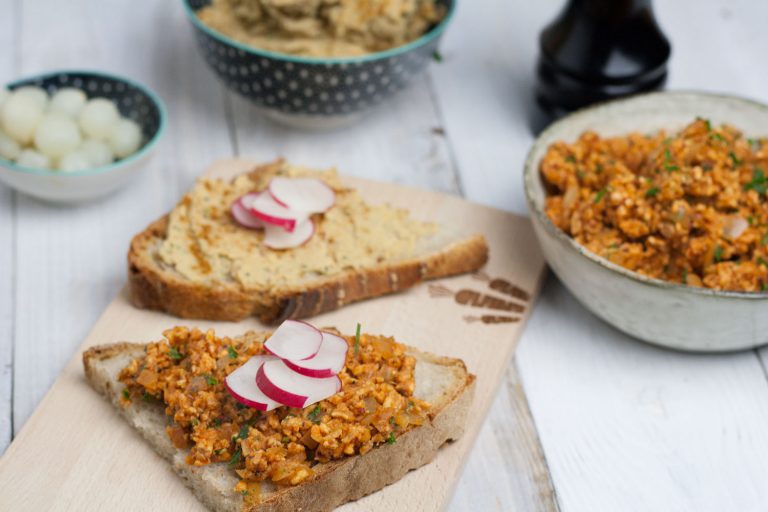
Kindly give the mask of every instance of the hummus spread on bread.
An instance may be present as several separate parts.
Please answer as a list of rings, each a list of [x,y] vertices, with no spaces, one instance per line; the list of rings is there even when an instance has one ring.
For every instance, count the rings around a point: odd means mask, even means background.
[[[200,10],[198,14],[201,21],[214,30],[249,46],[279,53],[315,57],[351,57],[382,51],[404,45],[423,35],[445,15],[445,9],[433,0],[214,0],[211,4]]]
[[[318,171],[278,162],[237,177],[233,182],[216,179],[201,179],[170,213],[166,237],[159,250],[160,261],[194,283],[221,282],[238,284],[247,289],[260,289],[292,283],[296,284],[349,270],[371,267],[383,261],[400,261],[415,256],[420,240],[436,232],[436,225],[411,219],[407,211],[384,205],[368,205],[354,190],[344,187],[334,170]],[[262,243],[264,231],[244,228],[231,217],[230,208],[233,202],[246,193],[264,190],[273,176],[312,177],[321,179],[336,191],[336,204],[327,212],[313,216],[318,231],[305,245],[287,250],[272,250]]]

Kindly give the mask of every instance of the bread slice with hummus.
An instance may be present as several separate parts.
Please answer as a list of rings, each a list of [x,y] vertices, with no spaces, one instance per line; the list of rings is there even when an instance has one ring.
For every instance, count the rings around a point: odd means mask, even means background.
[[[265,413],[238,406],[222,387],[223,376],[258,352],[267,334],[250,332],[238,338],[221,338],[194,330],[175,328],[165,333],[168,340],[149,344],[122,343],[93,347],[83,354],[85,373],[92,387],[109,399],[123,417],[163,456],[199,499],[212,510],[223,512],[317,512],[326,511],[374,492],[401,479],[407,472],[430,462],[444,443],[461,437],[473,394],[475,377],[467,372],[463,361],[425,353],[381,336],[363,335],[359,344],[360,357],[352,348],[354,339],[346,336],[350,345],[341,393],[303,410],[281,408]],[[186,360],[196,357],[195,350],[213,355],[217,369],[206,373],[195,364],[184,365]],[[378,353],[385,359],[374,370],[381,379],[352,378],[370,370],[370,358]],[[403,376],[404,366],[413,372]]]
[[[411,218],[407,211],[384,205],[371,205],[364,201],[355,190],[344,186],[334,170],[319,171],[291,165],[281,160],[257,168],[230,181],[218,179],[201,179],[170,212],[133,238],[128,255],[130,297],[136,307],[161,310],[183,318],[235,321],[254,315],[266,323],[278,323],[284,319],[310,317],[360,300],[403,290],[421,281],[473,271],[484,265],[488,257],[487,243],[482,235],[461,233],[449,226],[441,226]],[[336,204],[327,212],[313,216],[317,231],[303,246],[285,250],[270,249],[263,244],[263,233],[239,225],[230,214],[231,204],[246,193],[264,190],[275,176],[319,178],[335,190]]]

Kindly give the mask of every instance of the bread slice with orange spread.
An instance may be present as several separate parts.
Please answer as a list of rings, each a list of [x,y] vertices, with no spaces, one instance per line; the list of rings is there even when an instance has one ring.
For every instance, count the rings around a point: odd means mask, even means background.
[[[164,333],[166,339],[148,344],[119,343],[91,348],[83,354],[85,373],[91,385],[111,401],[123,417],[164,457],[198,498],[212,510],[232,512],[327,511],[376,491],[402,478],[408,472],[432,461],[441,445],[462,435],[473,393],[475,377],[468,373],[462,361],[421,352],[382,336],[345,337],[350,346],[343,371],[339,375],[343,385],[339,393],[304,409],[279,408],[266,413],[238,405],[224,386],[225,377],[255,355],[260,355],[269,333],[249,332],[237,338],[218,337],[213,333],[176,327]]]
[[[200,179],[171,212],[134,237],[128,255],[130,297],[137,307],[162,310],[180,317],[233,321],[256,315],[265,323],[277,323],[288,318],[304,318],[332,310],[355,301],[403,290],[421,281],[476,270],[488,260],[488,248],[483,235],[458,232],[450,226],[441,226],[411,218],[407,211],[384,205],[370,205],[354,190],[345,186],[333,170],[319,171],[291,165],[281,160],[257,168],[232,180]],[[318,178],[334,190],[336,204],[325,213],[312,215],[316,228],[313,236],[302,246],[284,250],[272,250],[263,243],[262,231],[246,228],[235,221],[230,212],[231,205],[244,194],[265,190],[273,177]]]

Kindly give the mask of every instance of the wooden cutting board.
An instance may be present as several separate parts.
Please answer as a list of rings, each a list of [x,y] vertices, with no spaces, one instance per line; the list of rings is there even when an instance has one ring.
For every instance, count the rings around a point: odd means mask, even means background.
[[[477,377],[476,393],[465,434],[460,440],[443,447],[435,461],[381,491],[341,508],[345,511],[430,511],[443,509],[450,496],[514,350],[540,284],[544,263],[529,222],[524,218],[445,195],[360,179],[344,178],[372,203],[386,202],[409,209],[416,218],[427,219],[486,235],[490,248],[490,260],[482,272],[425,283],[401,293],[355,304],[311,320],[319,326],[335,326],[345,333],[352,333],[358,321],[366,332],[391,335],[400,341],[437,354],[462,358]],[[264,327],[254,320],[232,323],[181,320],[161,313],[133,309],[124,290],[107,308],[82,345],[0,461],[0,510],[53,510],[100,511],[127,510],[200,511],[205,510],[159,456],[113,411],[112,407],[89,387],[82,372],[81,351],[93,345],[122,341],[143,342],[160,339],[162,330],[174,325],[194,325],[230,335]],[[226,160],[215,163],[207,174],[227,177],[251,168],[253,163],[241,160]]]

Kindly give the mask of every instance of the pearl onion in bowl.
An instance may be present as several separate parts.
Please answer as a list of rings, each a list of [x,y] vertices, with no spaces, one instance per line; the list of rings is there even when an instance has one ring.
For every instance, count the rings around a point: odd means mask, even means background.
[[[20,80],[0,88],[0,181],[27,194],[55,202],[77,202],[105,195],[119,188],[141,169],[162,134],[165,122],[165,110],[159,98],[144,87],[126,79],[94,72],[64,71]]]

